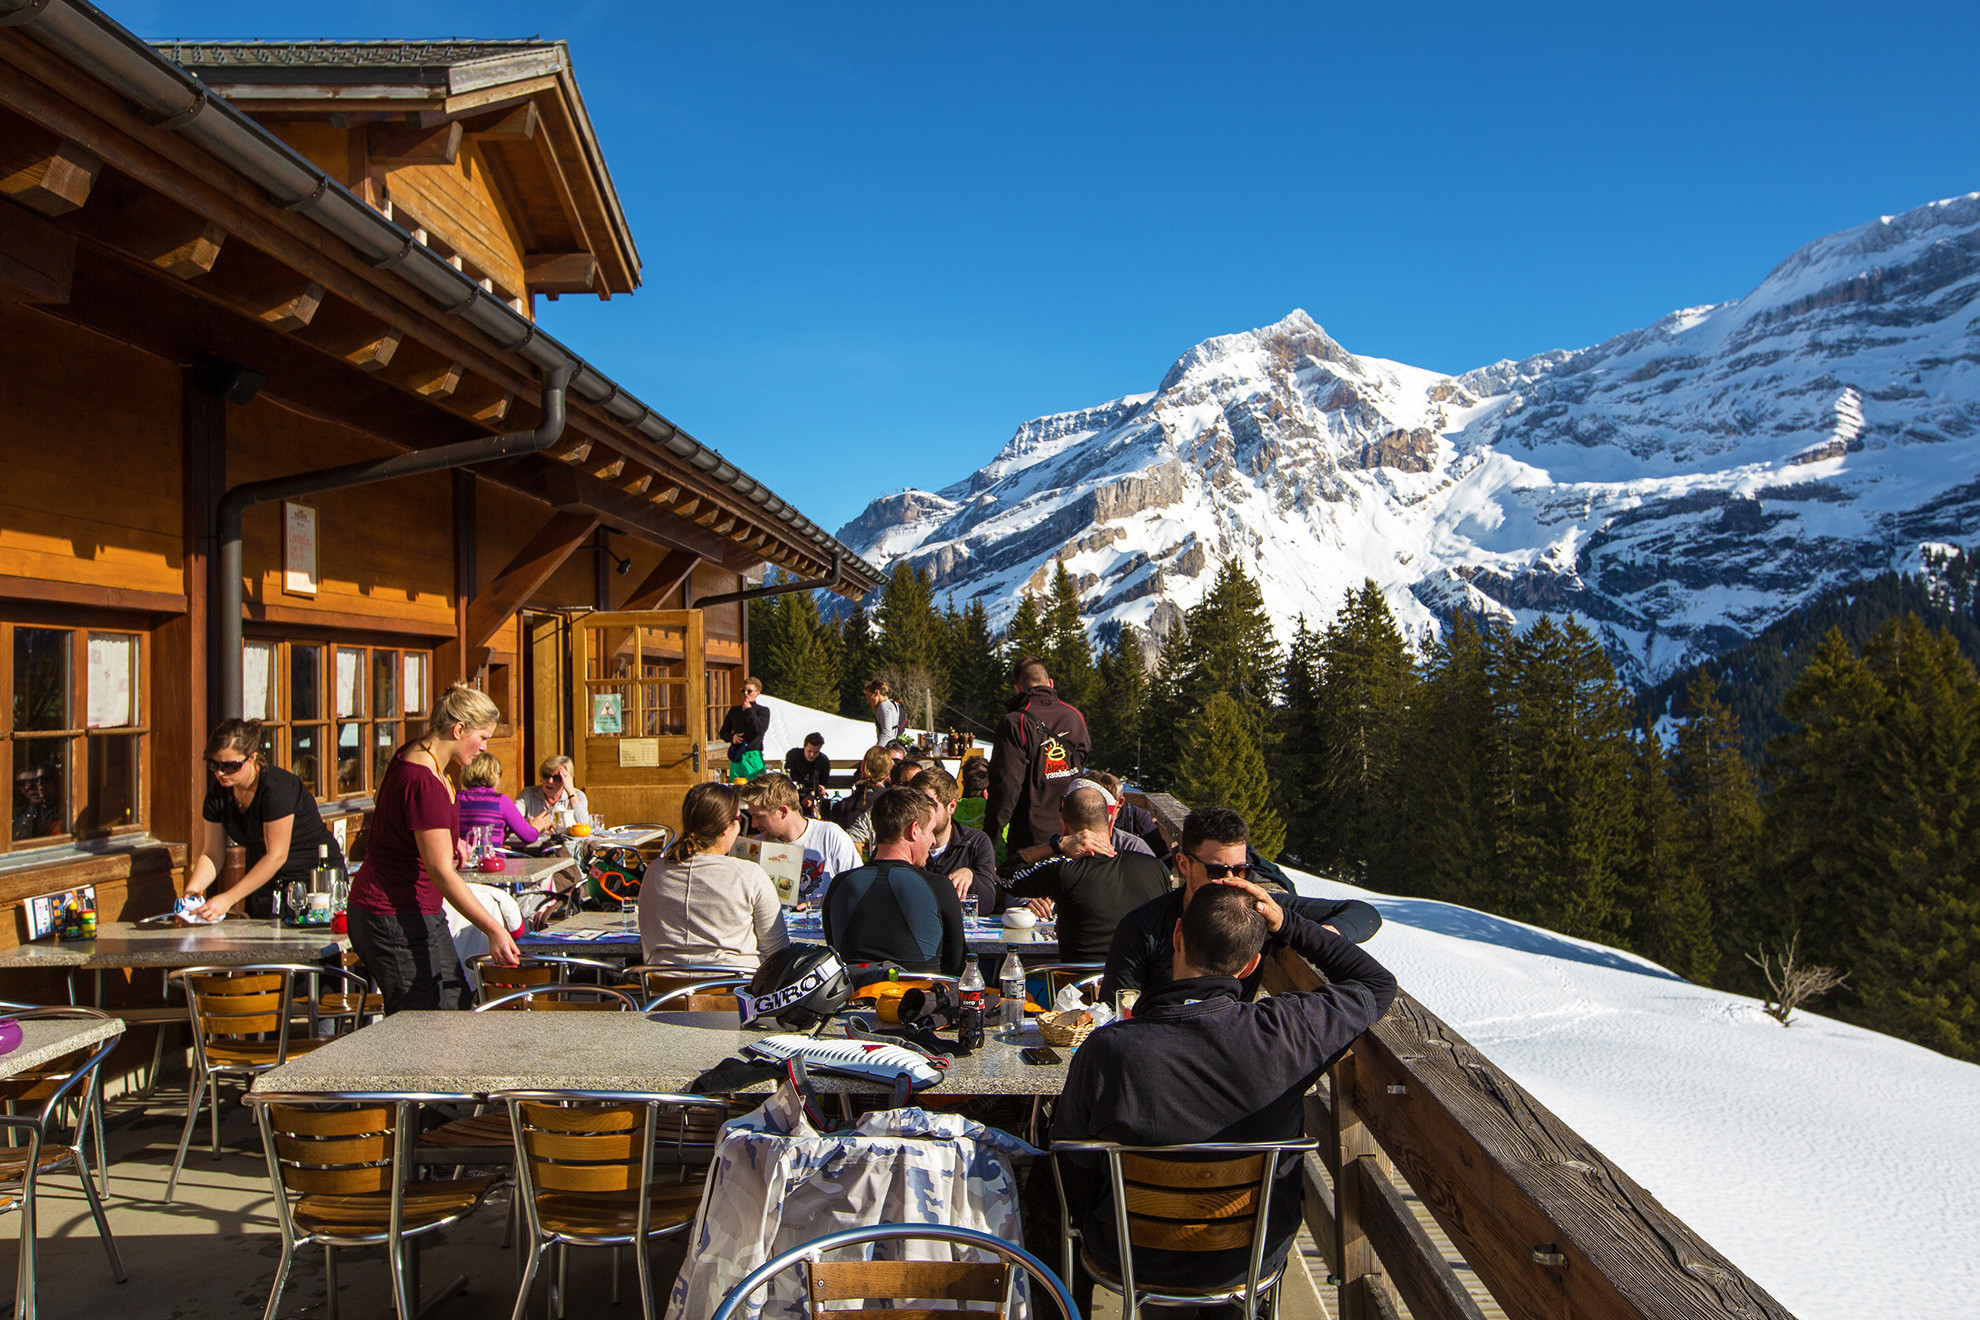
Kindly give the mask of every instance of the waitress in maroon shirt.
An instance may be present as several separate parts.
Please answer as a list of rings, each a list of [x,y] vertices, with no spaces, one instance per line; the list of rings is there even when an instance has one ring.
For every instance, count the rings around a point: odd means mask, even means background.
[[[443,899],[483,929],[496,962],[513,966],[520,956],[512,937],[468,890],[457,869],[458,812],[448,766],[464,767],[483,751],[501,716],[487,695],[457,682],[434,705],[425,736],[399,750],[378,787],[373,817],[366,832],[366,859],[352,882],[348,907],[348,931],[353,947],[378,986],[388,1015],[403,1009],[451,1009],[468,1007],[467,984],[443,914]]]

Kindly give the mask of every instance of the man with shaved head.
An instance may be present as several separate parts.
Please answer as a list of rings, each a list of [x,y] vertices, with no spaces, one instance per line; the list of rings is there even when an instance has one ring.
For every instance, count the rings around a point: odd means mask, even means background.
[[[1077,856],[1054,856],[1019,871],[1011,880],[1010,891],[1021,898],[1048,900],[1055,904],[1061,957],[1068,962],[1103,962],[1122,917],[1169,891],[1168,871],[1148,853],[1123,851]],[[1082,784],[1064,795],[1058,812],[1063,836],[1107,836],[1110,830],[1109,802],[1099,787]]]

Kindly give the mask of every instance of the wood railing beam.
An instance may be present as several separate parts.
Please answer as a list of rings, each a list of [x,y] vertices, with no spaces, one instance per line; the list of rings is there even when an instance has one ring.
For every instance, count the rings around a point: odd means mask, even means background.
[[[0,129],[0,195],[47,216],[59,216],[85,206],[103,165],[102,159],[79,143],[56,135],[37,126],[13,118]]]

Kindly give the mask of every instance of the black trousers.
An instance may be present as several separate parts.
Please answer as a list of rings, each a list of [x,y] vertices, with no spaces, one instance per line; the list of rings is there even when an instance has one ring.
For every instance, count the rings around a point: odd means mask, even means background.
[[[347,926],[352,945],[379,989],[387,1016],[402,1010],[465,1009],[471,1005],[465,976],[442,914],[405,914],[377,912],[352,905],[347,911]]]

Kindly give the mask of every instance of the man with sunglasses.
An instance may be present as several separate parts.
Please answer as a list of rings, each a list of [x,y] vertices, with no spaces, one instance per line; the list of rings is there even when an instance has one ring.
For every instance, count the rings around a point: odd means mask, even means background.
[[[1248,847],[1248,827],[1242,816],[1227,807],[1205,806],[1188,812],[1172,863],[1182,885],[1133,910],[1120,921],[1108,950],[1101,997],[1107,1003],[1123,988],[1152,993],[1172,981],[1172,936],[1189,900],[1205,883],[1270,879],[1287,890],[1279,903],[1303,918],[1357,944],[1366,941],[1382,925],[1379,913],[1367,902],[1297,897],[1282,872]],[[1262,977],[1262,959],[1240,978],[1244,998],[1252,997]],[[1259,951],[1266,954],[1285,942],[1277,931],[1267,935]]]

